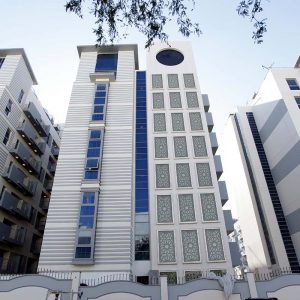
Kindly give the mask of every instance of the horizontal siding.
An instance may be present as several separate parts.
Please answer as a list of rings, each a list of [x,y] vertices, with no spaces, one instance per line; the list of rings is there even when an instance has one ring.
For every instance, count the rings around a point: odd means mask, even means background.
[[[97,54],[96,52],[82,52],[81,54],[80,61],[78,69],[76,81],[77,83],[82,82],[90,82],[90,78],[89,77],[90,73],[94,73],[96,64]]]
[[[7,86],[11,81],[14,75],[15,70],[21,58],[21,55],[9,55],[7,56],[6,56],[5,60],[0,70],[0,85]]]

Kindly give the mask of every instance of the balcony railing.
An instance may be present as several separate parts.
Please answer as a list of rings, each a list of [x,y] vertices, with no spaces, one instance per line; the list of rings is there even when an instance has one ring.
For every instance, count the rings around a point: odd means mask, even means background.
[[[22,137],[28,145],[36,154],[41,155],[44,153],[46,144],[45,142],[40,142],[39,144],[36,140],[36,137],[34,129],[32,126],[29,122],[25,121],[25,122],[20,123],[17,128],[17,130]]]
[[[52,152],[53,156],[57,158],[59,154],[59,148],[57,147],[52,147],[51,150],[51,154]]]
[[[40,136],[45,137],[48,135],[50,130],[50,126],[49,125],[45,125],[41,118],[41,116],[36,107],[34,104],[35,103],[30,102],[26,108],[25,107],[24,112]]]
[[[26,233],[26,229],[15,225],[11,226],[0,222],[0,242],[10,244],[12,244],[20,246],[24,244]]]
[[[2,196],[0,200],[0,207],[5,210],[11,213],[23,218],[27,220],[30,220],[31,209],[31,205],[23,200],[21,200],[17,198],[13,195],[6,191],[5,191]]]
[[[44,182],[44,186],[47,191],[50,192],[51,192],[53,185],[53,180],[47,180],[47,178]]]
[[[49,162],[48,164],[48,168],[47,166],[49,172],[54,175],[54,174],[56,170],[56,164],[52,163]]]
[[[13,165],[12,167],[3,174],[3,178],[13,185],[22,193],[26,196],[33,196],[35,192],[37,183],[28,179],[23,172]]]
[[[27,169],[30,173],[35,174],[35,175],[39,173],[41,163],[32,157],[30,152],[22,143],[18,142],[10,150],[10,154],[17,160],[21,163],[23,167]]]
[[[44,219],[40,219],[37,224],[37,229],[40,231],[44,231],[46,223],[46,219],[42,218]]]

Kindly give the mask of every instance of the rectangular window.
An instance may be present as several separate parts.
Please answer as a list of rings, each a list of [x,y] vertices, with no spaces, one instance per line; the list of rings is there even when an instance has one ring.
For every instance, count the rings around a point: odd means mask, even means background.
[[[90,258],[91,256],[91,247],[77,247],[76,250],[75,258]]]
[[[116,72],[117,70],[118,58],[118,54],[116,53],[114,54],[98,54],[97,56],[97,60],[95,70],[95,72],[100,72],[111,71]]]
[[[83,229],[84,228],[93,228],[94,222],[94,218],[93,216],[90,216],[86,217],[80,217],[79,224],[79,228]]]
[[[24,91],[22,88],[21,90],[17,100],[20,104],[21,103],[24,95]]]
[[[7,145],[11,134],[11,131],[8,127],[4,137],[3,142],[4,145]]]
[[[10,112],[12,107],[12,101],[9,99],[5,109],[5,114],[8,115],[9,115]]]
[[[300,97],[295,97],[295,100],[297,104],[299,109],[300,109]]]
[[[287,82],[290,89],[291,90],[300,90],[299,86],[296,80],[297,79],[286,79]]]
[[[86,215],[94,215],[95,210],[95,206],[81,206],[80,214],[81,216]]]
[[[83,193],[82,202],[84,204],[93,204],[95,201],[95,193],[93,192],[85,192]]]
[[[0,58],[0,70],[4,62],[5,58],[1,57]]]
[[[94,101],[94,105],[92,117],[92,121],[101,121],[105,120],[105,110],[106,96],[107,94],[106,89],[106,85],[104,84],[97,84],[96,87],[96,89]]]

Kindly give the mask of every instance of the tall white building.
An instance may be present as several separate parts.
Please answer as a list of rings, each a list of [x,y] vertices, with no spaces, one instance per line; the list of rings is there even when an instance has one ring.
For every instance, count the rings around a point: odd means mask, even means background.
[[[53,125],[53,120],[42,106],[31,86],[38,84],[24,49],[0,49],[0,273],[27,273],[36,272],[46,219],[49,202],[59,149],[60,139],[58,128]]]
[[[137,45],[121,45],[101,47],[78,46],[80,62],[70,101],[48,216],[39,267],[53,270],[70,271],[80,270],[83,276],[94,276],[93,271],[101,274],[118,273],[131,273],[139,276],[140,281],[147,282],[148,276],[164,273],[172,280],[178,276],[196,275],[209,270],[227,271],[232,268],[229,247],[221,203],[228,199],[224,182],[217,182],[222,170],[220,158],[214,155],[217,147],[215,135],[211,132],[213,125],[207,95],[201,95],[194,61],[190,44],[175,42],[172,47],[162,44],[154,45],[147,53],[147,71],[139,71]]]
[[[237,113],[229,117],[220,148],[223,161],[225,178],[228,186],[229,197],[236,207],[236,216],[239,220],[246,254],[250,269],[273,267],[289,267],[295,272],[299,272],[300,248],[300,202],[298,190],[300,171],[300,89],[299,85],[300,77],[299,59],[294,68],[274,68],[269,71],[258,92],[247,107],[239,107]]]

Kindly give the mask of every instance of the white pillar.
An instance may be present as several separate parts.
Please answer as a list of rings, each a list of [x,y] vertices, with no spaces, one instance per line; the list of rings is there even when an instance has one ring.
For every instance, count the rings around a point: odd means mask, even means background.
[[[79,299],[78,294],[79,289],[80,285],[80,278],[81,273],[79,272],[73,272],[72,275],[72,284],[71,291],[72,293],[70,299],[74,300],[78,300]]]
[[[246,273],[246,277],[248,284],[251,298],[258,298],[258,295],[255,281],[254,276],[254,274],[249,272],[250,273]]]
[[[167,276],[161,276],[160,279],[161,296],[161,300],[168,300],[168,289]]]

